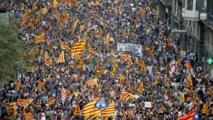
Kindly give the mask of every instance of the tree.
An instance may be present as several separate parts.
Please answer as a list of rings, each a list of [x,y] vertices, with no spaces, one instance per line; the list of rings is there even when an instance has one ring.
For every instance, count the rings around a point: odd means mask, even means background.
[[[13,24],[6,24],[1,21],[0,22],[0,61],[0,87],[1,87],[7,83],[12,80],[15,80],[17,72],[17,71],[21,71],[25,68],[24,55],[24,42],[18,39],[18,31],[17,27]]]

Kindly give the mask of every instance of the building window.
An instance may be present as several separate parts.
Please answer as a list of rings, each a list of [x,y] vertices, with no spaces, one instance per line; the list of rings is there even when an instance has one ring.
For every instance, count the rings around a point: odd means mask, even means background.
[[[187,0],[187,8],[188,10],[192,10],[193,8],[193,0]]]

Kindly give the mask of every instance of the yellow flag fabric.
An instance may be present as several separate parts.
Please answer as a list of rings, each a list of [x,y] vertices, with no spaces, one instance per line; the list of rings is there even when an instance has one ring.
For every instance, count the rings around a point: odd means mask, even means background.
[[[58,64],[65,63],[64,51],[63,50],[57,59],[57,62]]]
[[[45,65],[50,66],[52,65],[52,59],[49,58],[44,60]]]
[[[99,98],[95,98],[97,99],[94,99],[83,107],[83,115],[85,118],[86,119],[92,116],[97,116],[101,114],[101,112],[100,111],[96,109],[95,105],[98,100],[99,100]]]
[[[138,90],[142,96],[142,94],[144,89],[143,82],[141,82],[138,87]]]
[[[58,4],[57,0],[53,0],[53,8],[55,8],[59,5]]]
[[[114,61],[113,60],[112,65],[111,77],[114,77],[117,72],[118,68],[118,64]]]
[[[70,49],[66,44],[64,41],[60,41],[60,46],[62,50],[69,50]]]
[[[185,101],[185,97],[184,93],[181,93],[180,98],[179,96],[179,101],[180,103],[184,103]]]
[[[35,36],[35,44],[41,43],[45,41],[45,34],[40,34],[42,35]]]
[[[40,11],[41,14],[44,15],[48,12],[48,10],[45,6],[45,8],[42,8]]]
[[[109,117],[114,115],[115,113],[115,104],[116,103],[112,102],[106,107],[108,108],[106,108],[102,111],[101,112],[101,116],[105,117]]]
[[[29,98],[27,99],[18,99],[17,101],[17,105],[22,106],[25,110],[33,100],[34,99]]]
[[[128,92],[124,91],[120,94],[120,101],[128,101],[135,100],[135,99],[134,95]]]
[[[71,48],[71,54],[73,58],[75,55],[81,55],[84,51],[87,40],[87,36],[86,35],[82,38],[84,39],[80,41],[73,44],[73,46]]]

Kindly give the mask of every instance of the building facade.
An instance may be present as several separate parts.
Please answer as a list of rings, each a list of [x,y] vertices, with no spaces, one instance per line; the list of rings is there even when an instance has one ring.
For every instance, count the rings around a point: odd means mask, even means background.
[[[169,24],[172,28],[174,32],[179,34],[182,35],[181,39],[181,43],[183,47],[187,49],[187,51],[193,50],[196,54],[198,57],[199,61],[204,63],[203,67],[208,69],[212,69],[212,67],[206,64],[207,57],[208,58],[213,58],[213,0],[171,0],[171,2],[170,2],[166,0],[159,0],[159,15],[160,15],[162,19],[167,20]]]

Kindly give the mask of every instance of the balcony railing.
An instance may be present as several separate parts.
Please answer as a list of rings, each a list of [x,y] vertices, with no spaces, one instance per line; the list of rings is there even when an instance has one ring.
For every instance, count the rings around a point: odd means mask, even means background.
[[[183,8],[182,11],[182,15],[184,19],[197,20],[198,20],[199,14],[200,13],[196,10],[190,10]]]

